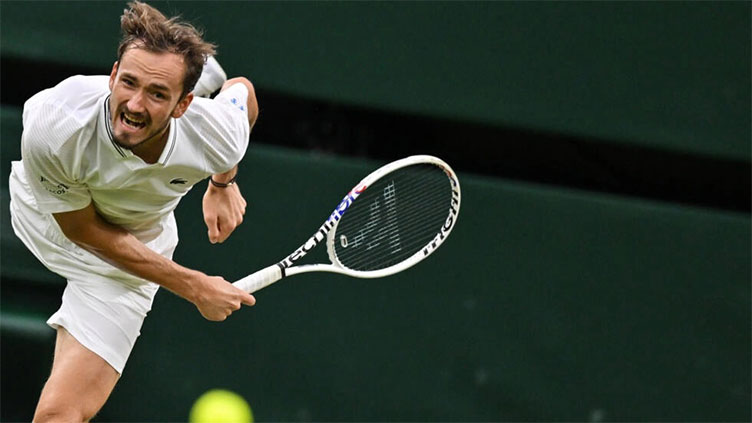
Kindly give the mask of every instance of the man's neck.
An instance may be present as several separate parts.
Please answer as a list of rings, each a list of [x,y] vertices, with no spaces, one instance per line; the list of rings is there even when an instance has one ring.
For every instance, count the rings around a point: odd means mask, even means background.
[[[152,164],[156,163],[164,150],[170,131],[170,125],[168,124],[160,134],[157,134],[152,138],[136,146],[131,150],[134,154],[142,159],[145,163]]]

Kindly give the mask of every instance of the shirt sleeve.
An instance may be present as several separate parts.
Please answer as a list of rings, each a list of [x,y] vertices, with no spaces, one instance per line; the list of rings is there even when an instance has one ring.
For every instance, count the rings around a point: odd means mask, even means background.
[[[29,106],[23,111],[24,130],[22,136],[22,159],[31,190],[37,202],[38,211],[45,213],[56,213],[76,210],[86,207],[91,201],[90,193],[86,185],[79,182],[76,173],[76,166],[80,163],[82,152],[75,151],[75,138],[80,135],[80,127],[58,105],[43,103]]]
[[[212,100],[206,99],[194,99],[194,102],[199,101],[202,109],[201,129],[202,135],[205,141],[204,145],[207,161],[212,173],[221,173],[233,168],[243,157],[248,147],[250,134],[250,126],[248,121],[247,100],[249,93],[245,85],[239,83],[231,86],[223,91]]]

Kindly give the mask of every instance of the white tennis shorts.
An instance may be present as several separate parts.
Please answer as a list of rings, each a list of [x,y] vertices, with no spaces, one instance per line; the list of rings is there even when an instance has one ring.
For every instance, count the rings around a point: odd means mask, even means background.
[[[53,328],[63,327],[85,347],[100,356],[121,374],[138,336],[147,312],[150,310],[159,285],[134,276],[111,265],[73,243],[63,233],[51,215],[39,213],[36,209],[36,202],[26,182],[26,176],[21,162],[13,162],[10,183],[12,225],[16,234],[36,257],[49,269],[67,279],[60,309],[49,318],[47,324]],[[163,234],[146,245],[166,257],[171,258],[177,243],[177,230],[172,213],[164,224]]]

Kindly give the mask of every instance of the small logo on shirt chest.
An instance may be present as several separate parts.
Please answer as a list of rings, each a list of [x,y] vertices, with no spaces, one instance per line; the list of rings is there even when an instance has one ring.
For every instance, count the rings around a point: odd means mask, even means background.
[[[170,181],[170,184],[177,185],[183,185],[187,184],[188,181],[186,179],[180,178],[175,178]]]

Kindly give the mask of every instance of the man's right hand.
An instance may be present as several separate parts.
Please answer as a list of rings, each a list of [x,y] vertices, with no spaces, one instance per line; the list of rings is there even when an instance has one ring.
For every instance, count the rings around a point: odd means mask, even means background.
[[[255,305],[255,298],[250,294],[237,288],[221,277],[205,276],[197,288],[196,297],[192,302],[196,305],[203,317],[211,321],[224,321],[230,314],[239,309],[244,304],[250,306]]]

